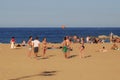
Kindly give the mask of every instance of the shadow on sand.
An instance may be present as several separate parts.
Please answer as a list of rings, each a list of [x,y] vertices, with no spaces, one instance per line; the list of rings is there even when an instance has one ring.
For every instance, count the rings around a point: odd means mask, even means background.
[[[41,57],[37,57],[37,60],[41,60],[41,59],[45,60],[55,56],[56,55],[51,55],[44,57],[44,58],[40,56]]]
[[[90,55],[88,55],[83,58],[86,58],[93,57]]]
[[[56,72],[58,71],[45,71],[39,74],[32,75],[24,76],[12,79],[8,79],[11,80],[20,80],[30,78],[40,76],[52,76],[56,75]]]
[[[78,55],[72,55],[68,57],[69,59],[72,58],[76,57]]]

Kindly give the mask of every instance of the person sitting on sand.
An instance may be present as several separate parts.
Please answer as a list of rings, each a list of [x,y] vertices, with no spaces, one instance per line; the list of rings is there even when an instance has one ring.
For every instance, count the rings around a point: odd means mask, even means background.
[[[66,39],[67,40],[65,36],[64,39],[62,43],[63,48],[62,46],[62,48],[65,58],[68,58],[67,51],[68,53],[67,43]]]
[[[103,45],[102,49],[99,50],[99,52],[107,52],[108,51]]]
[[[26,46],[26,41],[24,39],[21,44],[21,46],[24,46],[22,47]]]
[[[18,44],[17,43],[16,48],[21,48],[21,46],[22,45]]]
[[[118,46],[114,43],[111,48],[113,50],[119,50]]]

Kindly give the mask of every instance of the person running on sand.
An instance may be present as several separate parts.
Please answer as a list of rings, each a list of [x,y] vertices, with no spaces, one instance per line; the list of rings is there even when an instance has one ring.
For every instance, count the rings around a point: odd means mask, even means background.
[[[81,38],[81,42],[80,51],[80,55],[79,53],[80,57],[80,58],[84,58],[84,55],[83,50],[85,49],[84,42],[84,38]]]
[[[44,58],[46,53],[47,47],[47,41],[45,37],[42,42],[43,53],[42,57]]]
[[[36,37],[36,38],[33,42],[33,46],[35,58],[39,57],[38,56],[39,49],[40,45],[40,40],[39,42],[38,37]]]
[[[15,37],[12,37],[10,41],[11,47],[11,49],[15,48]]]
[[[28,42],[27,43],[29,48],[28,57],[31,57],[32,51],[33,41],[32,40],[32,36],[30,36]]]

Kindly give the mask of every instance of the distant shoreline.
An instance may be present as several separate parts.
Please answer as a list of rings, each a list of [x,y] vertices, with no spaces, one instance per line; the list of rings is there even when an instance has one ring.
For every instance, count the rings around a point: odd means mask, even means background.
[[[1,28],[62,28],[60,27],[51,27],[53,26],[49,27],[24,27],[20,26],[22,27],[0,27]],[[120,27],[65,27],[68,28],[120,28]]]

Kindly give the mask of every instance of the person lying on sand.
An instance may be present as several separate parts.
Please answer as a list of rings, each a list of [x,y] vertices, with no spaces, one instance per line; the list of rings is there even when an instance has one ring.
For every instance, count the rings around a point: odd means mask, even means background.
[[[107,52],[108,51],[103,45],[102,49],[99,50],[99,52]]]
[[[111,48],[113,50],[119,50],[118,46],[114,43]]]

